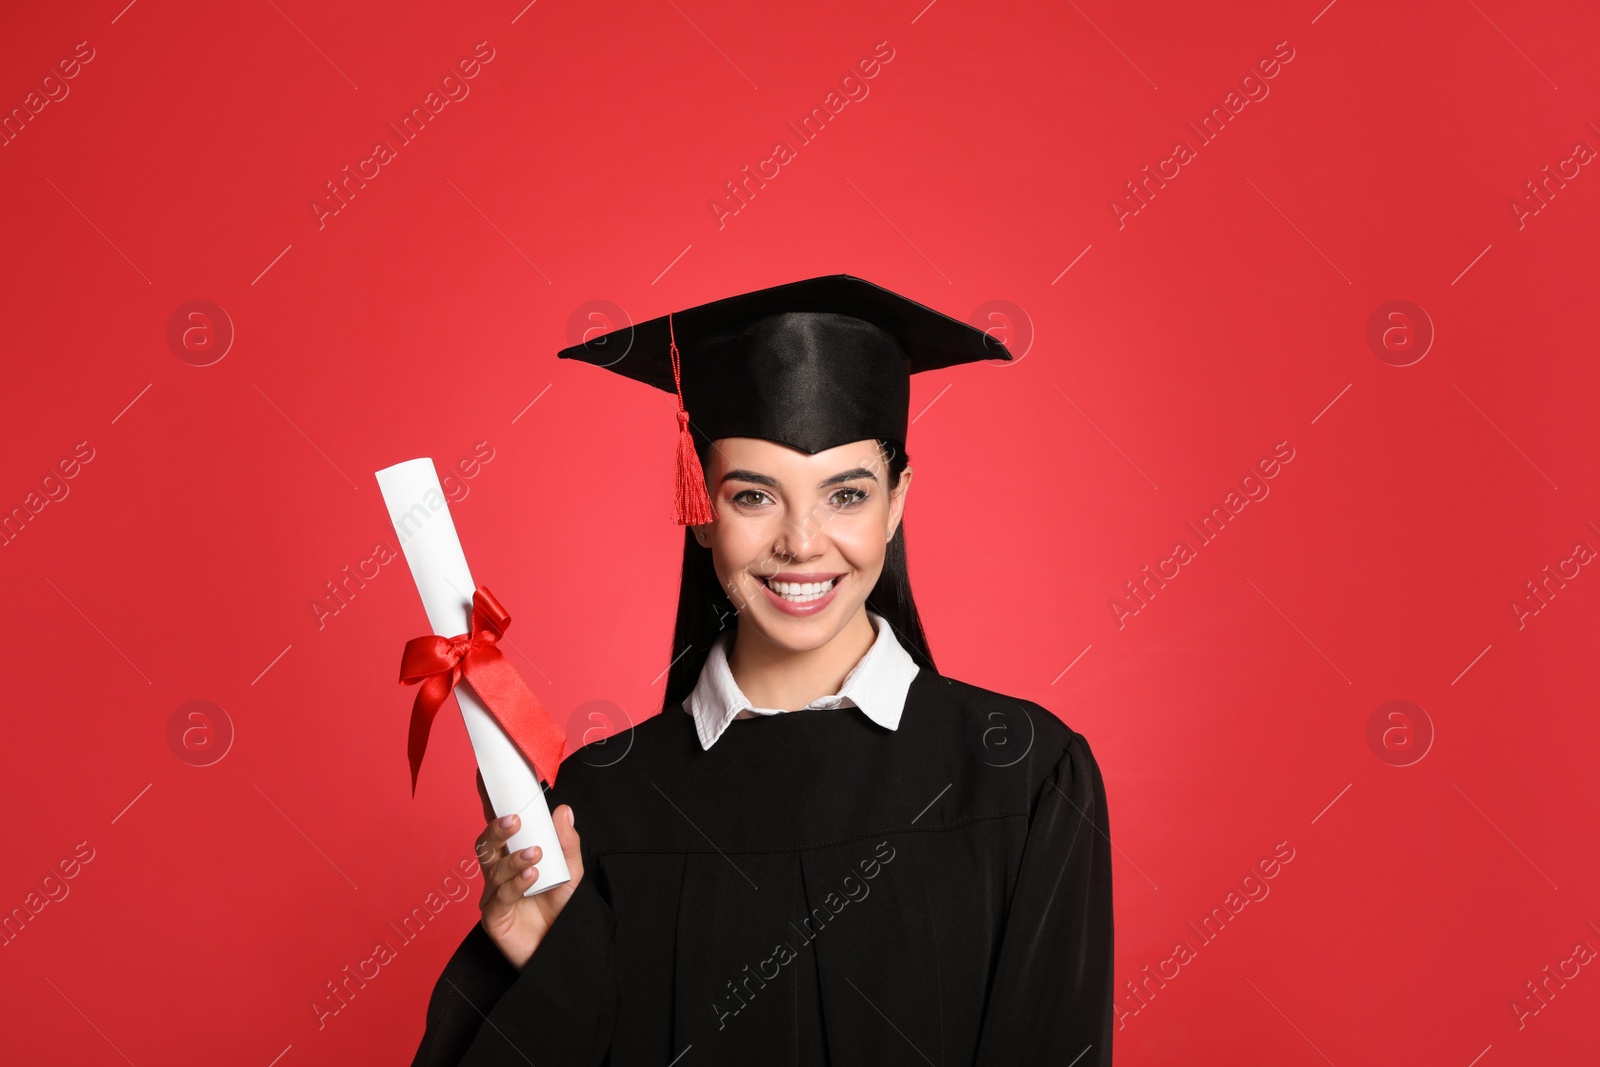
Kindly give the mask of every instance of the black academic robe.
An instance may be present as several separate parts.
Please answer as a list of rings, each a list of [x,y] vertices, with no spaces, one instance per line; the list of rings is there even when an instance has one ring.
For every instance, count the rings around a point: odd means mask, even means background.
[[[434,988],[415,1065],[807,1065],[1110,1064],[1113,1026],[1112,852],[1103,780],[1086,741],[1040,706],[939,676],[924,667],[913,680],[897,731],[883,729],[854,708],[818,709],[734,721],[709,751],[700,748],[692,717],[676,708],[565,759],[548,800],[573,806],[586,866],[580,884],[523,971],[514,969],[478,925],[465,937]]]

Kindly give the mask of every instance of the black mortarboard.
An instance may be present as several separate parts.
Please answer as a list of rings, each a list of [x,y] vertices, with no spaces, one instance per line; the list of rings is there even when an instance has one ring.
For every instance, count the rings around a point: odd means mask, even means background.
[[[985,359],[1012,359],[1004,345],[979,329],[849,274],[812,278],[717,300],[595,337],[557,355],[591,363],[679,396],[679,457],[678,522],[693,525],[713,518],[690,432],[706,441],[735,436],[765,439],[812,454],[858,440],[883,439],[904,444],[908,425],[909,374]]]

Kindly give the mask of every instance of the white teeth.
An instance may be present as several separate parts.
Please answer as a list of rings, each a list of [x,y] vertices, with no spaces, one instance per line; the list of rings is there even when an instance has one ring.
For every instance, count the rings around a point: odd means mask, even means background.
[[[825,582],[797,583],[793,582],[767,581],[768,587],[786,600],[795,603],[806,603],[820,598],[828,593],[836,582],[836,578]]]

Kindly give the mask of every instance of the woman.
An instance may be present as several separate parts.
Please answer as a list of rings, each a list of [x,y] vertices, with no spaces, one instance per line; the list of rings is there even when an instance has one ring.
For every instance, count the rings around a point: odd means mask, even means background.
[[[680,431],[678,517],[687,527],[672,667],[662,713],[607,741],[604,759],[585,748],[566,760],[550,799],[572,881],[533,897],[539,852],[508,854],[517,819],[492,820],[477,840],[485,879],[481,919],[451,959],[434,991],[416,1064],[965,1064],[1110,1064],[1113,996],[1110,843],[1103,780],[1086,741],[1042,707],[938,675],[927,646],[907,578],[903,516],[912,475],[904,449],[911,372],[1010,354],[974,329],[859,279],[833,275],[732,297],[562,351],[677,394]]]

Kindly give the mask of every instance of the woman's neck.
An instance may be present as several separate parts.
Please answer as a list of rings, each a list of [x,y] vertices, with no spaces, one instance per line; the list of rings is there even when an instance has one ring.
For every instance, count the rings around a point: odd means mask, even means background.
[[[833,639],[817,649],[798,652],[773,644],[753,626],[737,626],[728,665],[737,685],[755,707],[790,711],[802,709],[819,698],[837,693],[847,675],[861,660],[876,639],[876,631],[863,606]]]

